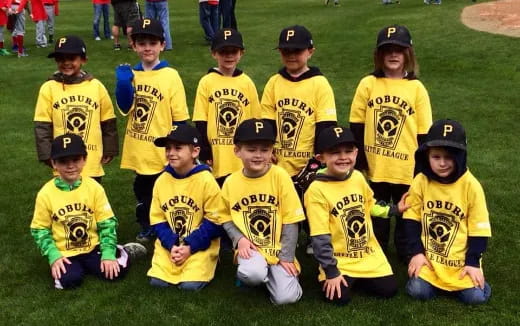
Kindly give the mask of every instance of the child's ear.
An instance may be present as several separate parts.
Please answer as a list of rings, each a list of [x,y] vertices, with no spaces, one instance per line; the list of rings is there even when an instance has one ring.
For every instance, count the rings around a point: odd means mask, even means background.
[[[315,158],[323,164],[325,163],[324,160],[324,158],[322,154],[317,154],[316,153]]]
[[[199,156],[201,148],[202,147],[196,146],[196,147],[194,146],[192,150],[192,158],[195,159]]]
[[[56,161],[51,159],[50,161],[53,169],[56,169]]]
[[[237,157],[238,155],[239,150],[240,152],[240,145],[235,144],[234,147],[234,153]]]

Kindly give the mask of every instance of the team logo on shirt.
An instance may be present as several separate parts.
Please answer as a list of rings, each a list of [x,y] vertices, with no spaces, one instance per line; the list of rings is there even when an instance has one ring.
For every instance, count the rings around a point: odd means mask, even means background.
[[[279,121],[281,122],[279,128],[279,132],[282,149],[296,150],[296,148],[302,127],[305,120],[305,116],[299,111],[293,110],[289,110],[284,108],[279,114]]]
[[[369,234],[366,222],[363,211],[363,205],[358,205],[353,207],[347,208],[343,210],[343,213],[340,217],[345,235],[346,235],[347,247],[347,251],[350,252],[360,250],[364,250],[368,243],[369,238]]]
[[[438,212],[432,210],[429,214],[425,214],[424,218],[426,220],[424,233],[426,238],[425,245],[426,243],[426,250],[437,254],[444,257],[448,257],[449,252],[459,228],[459,220],[454,216]]]
[[[91,116],[89,113],[87,105],[70,105],[65,108],[62,112],[62,118],[64,122],[66,130],[65,134],[66,133],[72,133],[81,136],[86,143],[88,136],[91,123]]]
[[[218,137],[227,138],[233,138],[234,133],[243,112],[240,109],[240,101],[228,99],[220,98],[215,104],[217,111],[217,133]]]
[[[132,114],[132,118],[130,127],[133,132],[144,134],[148,133],[150,126],[157,104],[153,96],[138,95],[135,100],[135,107]]]
[[[379,108],[374,110],[375,118],[375,128],[376,132],[375,139],[375,145],[381,147],[392,149],[395,149],[397,144],[406,119],[406,115],[401,110],[385,106],[380,106]]]
[[[276,211],[272,210],[270,206],[249,206],[247,211],[243,211],[244,223],[246,226],[249,237],[254,244],[265,247],[275,247],[275,239],[273,234],[276,229]]]
[[[90,227],[90,220],[87,216],[87,213],[83,213],[84,214],[69,215],[65,217],[64,226],[65,229],[66,247],[67,250],[81,249],[85,249],[89,248],[91,244],[91,240],[88,231]]]
[[[180,208],[176,208],[170,213],[171,223],[173,225],[174,231],[179,237],[181,239],[189,235],[192,226],[193,218],[193,212],[190,211],[189,208],[182,207]]]

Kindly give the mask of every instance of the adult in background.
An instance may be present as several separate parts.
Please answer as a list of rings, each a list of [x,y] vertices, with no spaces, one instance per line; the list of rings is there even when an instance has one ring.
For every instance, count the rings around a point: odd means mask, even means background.
[[[131,40],[130,35],[132,30],[132,26],[138,21],[139,17],[139,8],[137,2],[134,0],[111,0],[114,11],[114,24],[112,28],[112,34],[114,38],[114,50],[117,51],[121,50],[121,46],[119,40],[119,29],[121,28],[125,30],[127,35],[128,43],[128,48],[131,49]]]
[[[210,43],[211,43],[217,30],[219,29],[219,0],[199,0],[199,15],[200,23],[205,35],[205,40]]]
[[[219,3],[219,9],[220,17],[222,24],[222,28],[232,28],[238,31],[237,27],[237,23],[235,14],[234,9],[235,11],[236,0],[220,0]]]
[[[145,17],[157,20],[161,23],[164,31],[165,45],[165,50],[172,50],[172,40],[170,30],[169,19],[169,15],[168,0],[146,0],[145,7]]]
[[[109,10],[110,0],[92,0],[94,10],[93,25],[93,32],[94,38],[97,42],[101,40],[100,35],[99,26],[101,18],[101,14],[103,17],[103,24],[104,36],[106,39],[110,39],[111,35],[109,19]]]

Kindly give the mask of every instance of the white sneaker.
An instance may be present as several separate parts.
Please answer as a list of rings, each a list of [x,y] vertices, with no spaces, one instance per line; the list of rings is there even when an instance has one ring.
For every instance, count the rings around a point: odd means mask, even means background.
[[[100,41],[102,39],[98,36],[96,37],[95,38],[96,41]]]
[[[147,252],[147,251],[146,247],[139,243],[134,242],[130,242],[123,245],[124,250],[126,251],[133,261],[134,260],[146,256]]]
[[[313,255],[314,253],[313,248],[311,243],[309,243],[306,248],[306,254],[309,255]]]

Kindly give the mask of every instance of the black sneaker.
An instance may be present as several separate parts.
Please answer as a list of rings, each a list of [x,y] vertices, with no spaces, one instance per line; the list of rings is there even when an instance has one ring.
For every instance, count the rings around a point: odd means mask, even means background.
[[[119,44],[114,44],[113,49],[115,51],[120,51],[121,49],[121,45]]]

